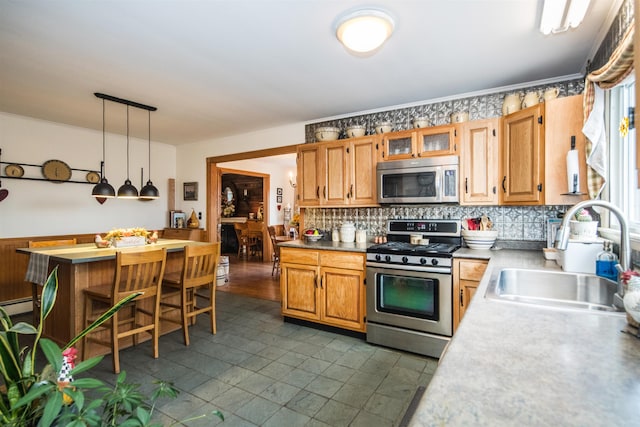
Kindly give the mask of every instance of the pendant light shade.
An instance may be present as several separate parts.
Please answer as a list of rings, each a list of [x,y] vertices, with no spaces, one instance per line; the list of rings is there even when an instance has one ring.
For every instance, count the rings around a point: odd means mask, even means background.
[[[92,191],[92,196],[98,198],[115,198],[115,189],[108,182],[105,176],[105,120],[105,101],[103,98],[102,103],[102,108],[103,140],[102,147],[103,149],[101,165],[101,182],[95,185]]]
[[[138,190],[131,183],[129,176],[129,106],[127,105],[127,159],[127,178],[122,186],[118,190],[117,198],[138,198]]]
[[[146,200],[155,199],[159,198],[159,192],[157,188],[153,184],[150,177],[151,173],[150,169],[151,161],[151,149],[150,140],[151,142],[150,133],[151,129],[150,122],[150,111],[148,111],[148,139],[149,173],[149,179],[144,187],[141,188],[140,195],[140,199]]]

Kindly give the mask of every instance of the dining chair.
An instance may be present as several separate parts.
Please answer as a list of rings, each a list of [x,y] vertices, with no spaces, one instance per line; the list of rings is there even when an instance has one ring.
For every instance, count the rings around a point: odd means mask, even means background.
[[[279,273],[280,269],[280,248],[277,244],[276,236],[278,235],[276,226],[271,225],[267,227],[268,231],[272,245],[273,253],[272,259],[273,261],[272,272],[272,276],[274,276],[274,273]]]
[[[32,311],[33,325],[37,326],[40,318],[41,296],[41,289],[42,285],[32,282]],[[40,241],[28,241],[28,248],[40,248],[60,246],[77,245],[77,238],[72,238],[70,239],[64,239]]]
[[[162,311],[161,319],[182,325],[185,346],[190,346],[188,327],[190,323],[195,323],[195,319],[199,314],[206,313],[210,314],[210,325],[212,334],[216,334],[216,320],[215,303],[216,277],[220,254],[221,243],[217,242],[205,245],[185,245],[182,271],[165,275],[163,282],[162,298],[160,303]],[[180,320],[166,316],[166,313],[173,310],[180,310]],[[200,306],[198,301],[205,302]],[[179,303],[172,302],[179,299]]]
[[[249,252],[248,227],[246,223],[234,223],[234,228],[236,235],[238,243],[238,252],[237,257],[240,258],[244,256],[248,258]]]
[[[157,359],[159,355],[158,340],[160,332],[159,309],[162,283],[166,261],[166,248],[156,250],[130,251],[116,251],[115,271],[113,283],[84,289],[84,325],[87,326],[123,298],[133,293],[139,292],[143,293],[114,314],[112,318],[83,338],[82,359],[85,361],[89,340],[111,348],[114,373],[120,373],[119,342],[122,338],[133,337],[133,344],[138,345],[138,335],[143,332],[149,333],[152,338],[153,357]],[[109,340],[102,339],[108,330]]]
[[[260,221],[249,221],[247,224],[247,230],[249,249],[249,255],[258,257],[263,261],[263,243],[264,223]]]

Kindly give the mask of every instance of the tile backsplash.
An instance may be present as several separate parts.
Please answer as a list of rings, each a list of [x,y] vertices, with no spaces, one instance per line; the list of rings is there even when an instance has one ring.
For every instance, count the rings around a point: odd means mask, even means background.
[[[316,227],[323,230],[331,230],[339,227],[343,222],[350,221],[355,223],[357,229],[365,229],[370,236],[384,233],[386,221],[392,219],[462,219],[477,217],[485,214],[490,218],[498,232],[498,240],[533,241],[546,241],[547,231],[546,226],[548,218],[557,218],[559,213],[563,213],[567,210],[567,206],[470,206],[442,205],[406,206],[394,206],[374,208],[305,208],[305,227]]]

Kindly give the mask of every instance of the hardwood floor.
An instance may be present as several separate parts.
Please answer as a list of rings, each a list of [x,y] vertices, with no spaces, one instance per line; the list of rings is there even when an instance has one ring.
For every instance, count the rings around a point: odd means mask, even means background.
[[[279,275],[271,275],[272,269],[272,261],[266,261],[239,259],[236,255],[228,254],[224,254],[229,256],[229,281],[226,285],[217,287],[218,291],[233,293],[273,301],[281,301],[279,279]]]

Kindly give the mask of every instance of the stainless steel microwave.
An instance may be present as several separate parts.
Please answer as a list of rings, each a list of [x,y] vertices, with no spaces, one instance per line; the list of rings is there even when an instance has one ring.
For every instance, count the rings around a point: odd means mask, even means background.
[[[416,159],[381,162],[377,163],[377,200],[379,204],[402,203],[459,203],[459,156],[438,156]]]

